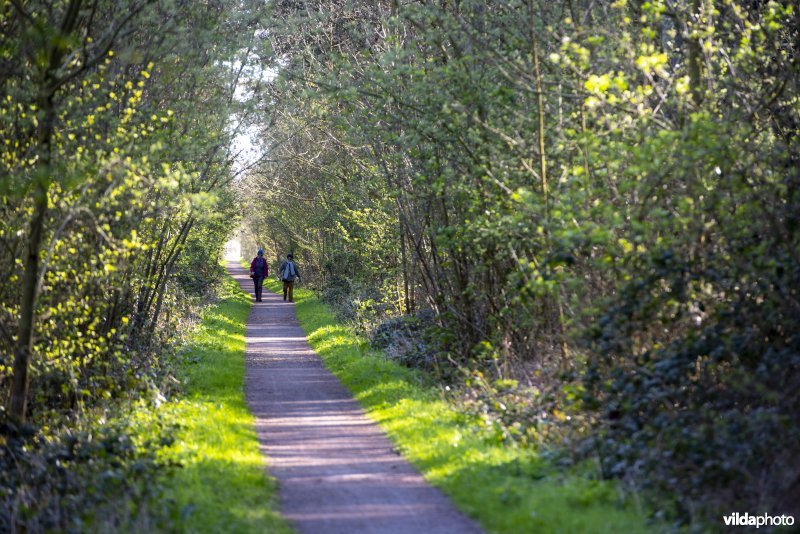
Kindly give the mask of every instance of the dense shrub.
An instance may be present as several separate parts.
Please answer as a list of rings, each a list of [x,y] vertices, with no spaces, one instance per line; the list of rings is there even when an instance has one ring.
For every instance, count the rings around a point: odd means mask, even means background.
[[[339,318],[349,323],[360,333],[369,334],[381,325],[384,321],[393,317],[397,309],[386,297],[386,294],[363,278],[352,278],[334,275],[321,287],[320,294],[323,301],[331,306]]]
[[[373,346],[382,350],[386,357],[408,367],[432,371],[436,366],[437,361],[436,357],[439,350],[435,335],[436,326],[434,322],[434,314],[429,310],[423,310],[413,315],[405,315],[392,318],[384,321],[371,332],[370,339]]]
[[[570,445],[577,425],[572,422],[573,417],[580,417],[579,413],[565,406],[565,397],[560,390],[551,388],[543,389],[539,387],[520,385],[517,380],[505,379],[490,381],[479,371],[473,371],[468,381],[469,387],[462,391],[459,399],[463,412],[474,417],[478,425],[487,435],[491,441],[530,446]]]
[[[13,3],[0,8],[4,60],[0,61],[0,136],[5,141],[0,147],[0,411],[0,421],[48,426],[55,416],[70,416],[80,407],[88,408],[151,386],[162,372],[161,348],[180,328],[187,311],[183,294],[203,291],[219,274],[217,259],[230,224],[237,224],[235,200],[228,187],[233,175],[229,141],[234,134],[223,127],[239,109],[232,96],[241,80],[227,66],[253,34],[236,30],[251,23],[247,5],[237,4],[243,11],[229,11],[223,1],[210,6],[182,3],[166,6],[134,0],[123,2]],[[230,29],[221,38],[210,33],[220,24]]]
[[[738,250],[734,261],[706,258],[704,270],[668,251],[642,261],[644,275],[629,284],[595,330],[596,352],[604,356],[591,361],[586,379],[591,395],[588,402],[599,409],[608,423],[597,439],[606,476],[621,477],[673,499],[679,517],[686,522],[714,519],[734,509],[800,515],[800,428],[797,424],[800,400],[800,317],[791,303],[793,288],[800,287],[800,266],[783,245],[764,235],[759,243],[769,242],[767,257],[753,257],[749,251]],[[663,331],[679,331],[681,335],[649,345],[648,327],[655,324]],[[723,301],[696,295],[696,287],[713,287],[727,296]],[[757,276],[753,276],[753,264],[762,264]]]
[[[6,426],[0,429],[3,436],[0,451],[0,532],[93,531],[126,531],[149,532],[166,529],[172,510],[162,497],[160,481],[173,466],[161,453],[171,442],[172,428],[163,427],[158,421],[152,421],[146,426],[121,420],[75,423],[74,429],[65,427],[54,435],[27,427],[22,432]]]

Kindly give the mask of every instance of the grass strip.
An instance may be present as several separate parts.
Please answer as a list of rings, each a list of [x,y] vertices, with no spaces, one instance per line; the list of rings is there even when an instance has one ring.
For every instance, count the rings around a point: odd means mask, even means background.
[[[414,464],[427,480],[447,493],[461,510],[479,521],[489,532],[506,533],[536,532],[593,533],[624,531],[629,534],[655,531],[655,525],[648,524],[643,513],[622,502],[614,485],[597,479],[593,474],[573,468],[566,471],[539,457],[536,452],[487,439],[485,433],[475,432],[475,424],[445,401],[429,377],[420,372],[403,367],[384,358],[348,328],[337,321],[334,314],[308,290],[296,287],[294,293],[298,319],[312,347],[323,359],[327,367],[339,378],[375,421],[384,429],[402,454]],[[269,279],[266,283],[271,291],[281,292],[279,283]]]
[[[174,500],[181,515],[181,530],[185,532],[254,532],[287,533],[292,531],[276,510],[276,482],[267,475],[254,428],[253,418],[246,405],[243,388],[245,367],[245,327],[250,308],[250,297],[243,292],[236,281],[226,275],[221,292],[221,301],[203,314],[202,324],[191,334],[191,349],[185,357],[181,377],[187,385],[184,397],[163,407],[163,416],[180,423],[181,429],[172,452],[183,465],[167,483],[167,495]]]

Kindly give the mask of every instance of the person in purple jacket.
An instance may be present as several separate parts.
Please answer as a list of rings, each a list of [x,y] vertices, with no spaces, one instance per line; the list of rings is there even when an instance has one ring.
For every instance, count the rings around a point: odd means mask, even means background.
[[[259,249],[256,257],[252,261],[250,267],[250,277],[253,279],[255,287],[255,294],[256,302],[262,302],[262,295],[263,281],[268,275],[268,265],[263,256],[263,249]]]

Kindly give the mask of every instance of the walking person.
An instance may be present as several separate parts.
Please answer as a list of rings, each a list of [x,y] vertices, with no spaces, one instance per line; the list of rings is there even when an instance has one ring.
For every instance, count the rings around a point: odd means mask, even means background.
[[[268,265],[263,256],[263,249],[259,249],[256,257],[252,261],[250,267],[250,277],[253,279],[255,287],[255,294],[256,302],[262,302],[262,295],[263,281],[268,275]]]
[[[283,283],[283,300],[287,302],[287,295],[289,302],[293,302],[293,287],[295,279],[301,279],[300,275],[296,265],[293,260],[293,256],[291,253],[287,255],[287,260],[281,264],[279,271],[279,275]]]

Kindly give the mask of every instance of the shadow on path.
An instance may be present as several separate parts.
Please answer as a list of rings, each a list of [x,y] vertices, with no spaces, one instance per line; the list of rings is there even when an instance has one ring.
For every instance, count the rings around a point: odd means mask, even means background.
[[[409,463],[394,451],[391,443],[375,423],[367,418],[359,405],[310,348],[296,318],[293,304],[283,302],[282,296],[265,291],[261,303],[254,302],[248,321],[246,335],[246,398],[253,415],[262,452],[268,457],[270,474],[279,480],[281,511],[300,533],[353,534],[361,533],[468,534],[482,532],[476,524],[457,511],[445,495],[425,482]],[[252,295],[253,287],[246,270],[234,262],[229,262],[228,272]]]

